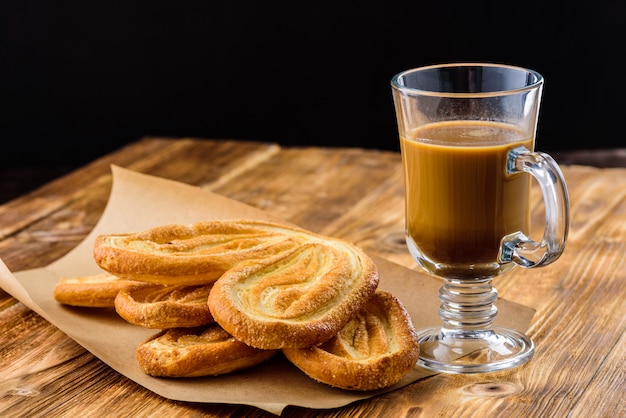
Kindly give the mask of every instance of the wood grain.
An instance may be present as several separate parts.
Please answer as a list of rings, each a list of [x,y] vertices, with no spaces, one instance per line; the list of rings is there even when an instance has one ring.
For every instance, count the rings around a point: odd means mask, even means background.
[[[563,166],[571,198],[572,215],[570,235],[566,251],[554,265],[536,270],[515,269],[494,282],[502,297],[537,309],[529,332],[536,344],[536,354],[529,364],[512,371],[468,376],[438,375],[381,396],[333,410],[310,410],[288,406],[283,417],[491,416],[532,417],[556,416],[597,417],[626,416],[625,390],[626,266],[626,168],[601,169],[584,166]],[[93,228],[105,206],[111,187],[110,164],[199,186],[262,209],[306,228],[351,240],[370,252],[417,270],[405,247],[401,161],[398,153],[358,149],[282,148],[274,144],[218,140],[145,138],[0,207],[0,257],[12,271],[43,266],[67,253]],[[12,416],[121,416],[146,417],[161,414],[174,417],[271,416],[266,412],[245,406],[189,404],[162,399],[118,374],[5,292],[0,290],[0,409]],[[533,236],[542,233],[543,212],[540,194],[533,188]]]

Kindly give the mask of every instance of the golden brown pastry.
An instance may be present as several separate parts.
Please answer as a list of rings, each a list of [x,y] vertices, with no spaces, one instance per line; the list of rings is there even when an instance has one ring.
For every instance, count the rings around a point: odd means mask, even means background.
[[[208,284],[215,281],[226,271],[243,261],[263,260],[268,257],[297,247],[306,236],[306,232],[266,222],[240,220],[242,221],[210,221],[187,225],[166,225],[131,234],[105,234],[97,237],[94,244],[94,257],[97,264],[106,271],[124,278],[160,284],[184,285]]]
[[[129,287],[121,290],[115,299],[115,309],[121,317],[132,324],[154,329],[164,329],[182,327],[192,327],[204,325],[214,322],[207,303],[209,293],[212,285],[192,286],[170,286],[146,284],[142,286]]]
[[[216,324],[211,324],[204,327],[190,328],[179,328],[163,331],[139,345],[136,351],[136,356],[140,366],[144,372],[151,376],[172,377],[186,377],[209,376],[224,374],[254,366],[274,356],[278,351],[261,350],[250,347],[236,340]]]
[[[136,352],[144,372],[155,376],[185,376],[219,374],[245,367],[269,357],[270,353],[283,348],[305,348],[323,343],[331,339],[355,317],[372,297],[378,285],[379,277],[376,265],[360,248],[346,241],[312,233],[299,228],[255,220],[203,221],[190,225],[168,225],[130,234],[105,234],[97,237],[94,246],[94,258],[99,266],[110,273],[133,280],[168,286],[159,291],[171,290],[172,286],[211,286],[207,306],[217,324],[202,331],[194,327],[194,332],[177,327],[161,334],[142,344]],[[161,320],[177,314],[163,314],[161,300],[170,298],[162,295],[154,296],[152,288],[120,292],[116,302],[117,311],[129,321],[145,326],[165,328],[173,325]],[[214,354],[228,336],[229,348]],[[231,351],[245,353],[231,358]]]
[[[261,262],[242,263],[225,273],[214,285],[209,296],[209,305],[214,318],[225,330],[239,340],[254,347],[265,349],[277,349],[287,347],[307,347],[329,340],[356,314],[376,290],[379,280],[378,271],[373,261],[357,247],[342,240],[310,235],[310,241],[289,252],[276,255]]]
[[[414,327],[406,310],[399,300],[388,292],[378,290],[373,297],[359,313],[331,340],[321,345],[302,349],[290,348],[282,350],[287,359],[313,379],[332,386],[345,389],[366,391],[384,388],[396,383],[413,369],[419,357],[419,348]]]
[[[68,305],[84,307],[114,307],[114,301],[119,291],[130,286],[143,285],[143,283],[125,279],[106,273],[92,275],[61,278],[53,290],[53,297],[60,303]]]

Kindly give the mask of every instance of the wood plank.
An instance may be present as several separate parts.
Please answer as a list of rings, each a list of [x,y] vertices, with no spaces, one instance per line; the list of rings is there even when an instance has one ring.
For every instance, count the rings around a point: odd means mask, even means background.
[[[11,271],[43,266],[61,257],[78,244],[97,222],[106,204],[111,188],[110,164],[115,164],[137,171],[200,186],[210,183],[231,172],[240,172],[243,168],[250,169],[249,161],[260,161],[280,151],[276,145],[233,141],[222,141],[174,140],[147,138],[89,164],[80,171],[68,174],[23,197],[0,206],[0,256]],[[23,251],[25,244],[29,249],[27,253]]]
[[[283,416],[444,416],[588,416],[590,410],[602,416],[617,416],[626,411],[624,400],[624,330],[626,326],[626,170],[570,166],[562,167],[571,192],[572,216],[570,239],[564,256],[552,266],[534,270],[516,269],[495,281],[502,297],[537,308],[530,332],[537,345],[536,357],[528,364],[514,371],[470,376],[440,375],[419,381],[400,390],[336,410],[322,411],[288,407]],[[27,196],[0,206],[0,256],[13,270],[47,264],[75,246],[95,225],[106,203],[111,184],[109,165],[113,163],[135,170],[196,185],[261,208],[284,219],[310,229],[351,240],[370,251],[416,270],[404,243],[402,174],[397,153],[350,149],[281,148],[273,144],[146,138],[45,186]],[[18,416],[59,415],[75,416],[106,411],[120,415],[149,416],[162,413],[171,416],[271,416],[257,409],[234,405],[200,405],[166,401],[117,374],[62,333],[5,293],[0,291],[0,331],[7,342],[0,351],[0,411],[8,408]],[[542,204],[537,190],[533,190],[533,233],[541,232]]]
[[[262,209],[273,215],[296,224],[304,228],[317,232],[340,217],[361,199],[389,177],[396,168],[399,157],[398,153],[357,149],[284,148],[281,152],[225,184],[210,188],[214,191],[228,197]]]
[[[590,416],[590,411],[611,411],[605,416],[618,417],[626,416],[626,400],[623,395],[626,393],[626,369],[623,365],[626,358],[626,335],[622,326],[620,338],[612,348],[609,353],[601,362],[598,371],[572,410],[570,416],[573,418],[586,418]],[[621,367],[615,367],[615,365],[621,365]]]

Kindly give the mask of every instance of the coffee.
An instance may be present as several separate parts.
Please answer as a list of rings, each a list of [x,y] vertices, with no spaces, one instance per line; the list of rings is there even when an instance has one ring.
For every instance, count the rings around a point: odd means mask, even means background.
[[[509,269],[510,265],[500,265],[497,258],[501,240],[505,235],[519,231],[528,234],[530,227],[530,177],[527,173],[506,174],[508,150],[520,146],[533,150],[534,139],[508,124],[486,121],[447,121],[427,124],[411,132],[410,137],[401,137],[401,144],[405,170],[406,206],[406,223],[408,244],[411,251],[421,264],[434,274],[451,278],[473,278],[493,276]]]

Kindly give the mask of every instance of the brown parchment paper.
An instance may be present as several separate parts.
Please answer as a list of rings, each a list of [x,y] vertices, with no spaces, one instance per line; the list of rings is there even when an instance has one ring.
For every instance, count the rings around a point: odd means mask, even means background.
[[[248,370],[218,377],[175,379],[149,377],[141,371],[135,359],[136,346],[157,332],[132,325],[123,320],[111,309],[72,308],[58,304],[53,298],[53,289],[60,277],[93,274],[100,272],[92,257],[93,239],[100,233],[130,232],[170,223],[190,223],[213,219],[235,219],[246,218],[278,221],[263,211],[199,188],[113,166],[113,186],[109,200],[101,219],[86,239],[65,256],[44,268],[11,273],[0,259],[0,287],[50,322],[115,370],[149,390],[171,400],[208,403],[242,404],[249,405],[280,415],[287,405],[322,409],[338,407],[399,388],[434,373],[418,367],[395,386],[383,390],[362,393],[335,389],[312,380],[279,355],[268,362]],[[380,288],[390,291],[405,304],[417,328],[439,324],[437,291],[442,284],[438,279],[416,272],[380,258],[375,258],[381,274]],[[534,313],[533,309],[499,299],[497,323],[523,331],[527,330]]]

